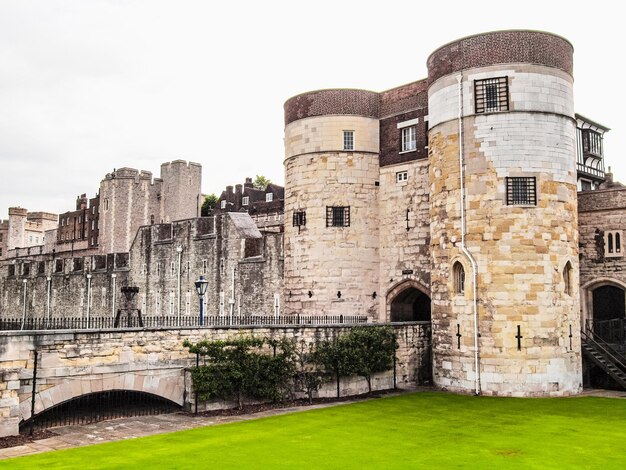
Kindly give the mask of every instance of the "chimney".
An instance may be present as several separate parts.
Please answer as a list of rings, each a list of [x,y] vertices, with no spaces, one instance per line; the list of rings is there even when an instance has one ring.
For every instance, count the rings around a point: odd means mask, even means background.
[[[246,177],[244,187],[247,188],[253,188],[252,178],[248,177]]]

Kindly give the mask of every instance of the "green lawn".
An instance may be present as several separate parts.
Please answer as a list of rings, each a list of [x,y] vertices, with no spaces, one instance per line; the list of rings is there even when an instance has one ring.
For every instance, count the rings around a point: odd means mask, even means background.
[[[549,468],[567,469],[578,468],[626,469],[626,400],[603,398],[521,399],[460,396],[440,393],[414,393],[406,395],[262,419],[49,453],[0,462],[0,469],[46,469],[59,468],[82,469],[116,468],[149,470],[159,468],[203,469],[208,468],[402,468],[478,468],[482,469]]]

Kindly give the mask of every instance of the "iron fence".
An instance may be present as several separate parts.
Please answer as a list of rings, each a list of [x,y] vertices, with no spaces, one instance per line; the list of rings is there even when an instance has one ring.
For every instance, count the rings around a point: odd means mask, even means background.
[[[81,396],[48,409],[37,415],[31,419],[20,422],[20,433],[30,432],[31,424],[33,429],[46,429],[60,426],[89,424],[124,417],[129,417],[155,415],[180,411],[183,408],[175,403],[158,396],[146,393],[124,390],[112,390]]]
[[[75,317],[27,318],[23,320],[18,318],[6,319],[0,319],[0,331],[33,330],[63,330],[133,328],[158,328],[214,326],[231,326],[314,325],[337,324],[362,324],[367,323],[367,315],[297,315],[270,315],[224,316],[204,316],[201,326],[199,316],[144,316],[140,318],[136,316],[123,317],[116,326],[115,317],[95,317],[87,318]]]

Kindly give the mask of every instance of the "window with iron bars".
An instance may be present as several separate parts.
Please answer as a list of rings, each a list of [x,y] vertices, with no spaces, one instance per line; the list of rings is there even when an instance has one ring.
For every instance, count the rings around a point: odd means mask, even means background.
[[[536,177],[506,177],[506,201],[507,205],[537,205],[536,184]]]
[[[326,206],[326,227],[350,227],[350,206]]]
[[[293,226],[296,227],[306,226],[306,212],[304,211],[297,211],[293,213]]]
[[[474,80],[475,113],[481,113],[503,111],[509,111],[509,105],[508,76],[479,80]]]

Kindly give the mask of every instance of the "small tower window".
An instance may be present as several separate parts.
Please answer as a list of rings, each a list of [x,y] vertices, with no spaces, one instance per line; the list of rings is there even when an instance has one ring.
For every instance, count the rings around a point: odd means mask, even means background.
[[[604,251],[605,257],[622,257],[623,253],[621,249],[621,244],[622,232],[618,230],[613,230],[611,231],[606,231],[604,235],[605,240],[605,247]]]
[[[474,81],[475,112],[480,113],[504,111],[509,111],[509,105],[508,77],[500,77]]]
[[[293,214],[293,226],[301,227],[306,225],[306,212],[304,211],[295,211]]]
[[[563,270],[564,292],[568,295],[572,296],[572,277],[573,271],[571,263],[568,260]]]
[[[350,130],[344,130],[343,133],[343,150],[350,150],[350,151],[354,150],[354,131]]]
[[[453,271],[454,293],[460,295],[464,295],[465,291],[465,271],[463,265],[458,261],[453,264]]]

